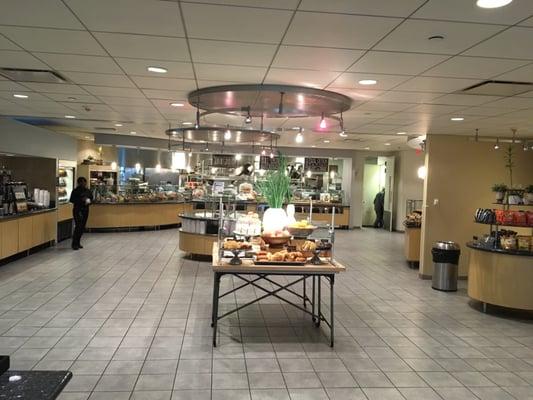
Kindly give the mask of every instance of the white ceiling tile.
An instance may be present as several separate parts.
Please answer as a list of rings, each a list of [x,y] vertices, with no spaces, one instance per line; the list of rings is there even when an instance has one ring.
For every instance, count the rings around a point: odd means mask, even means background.
[[[271,68],[268,73],[265,83],[282,83],[307,86],[312,87],[323,87],[329,83],[338,76],[338,72],[316,71],[289,69]]]
[[[430,114],[444,114],[453,113],[466,108],[465,106],[459,105],[452,105],[430,104],[419,104],[409,109],[409,112],[417,113]]]
[[[469,87],[479,82],[478,80],[470,79],[443,78],[425,77],[420,77],[420,76],[411,79],[395,88],[397,90],[429,92],[436,92],[449,93]]]
[[[242,43],[223,41],[201,40],[197,39],[190,39],[190,43],[192,56],[194,62],[206,63],[260,66],[268,66],[273,57],[277,46],[270,44],[246,43]]]
[[[105,104],[84,104],[68,102],[63,102],[62,105],[71,109],[77,112],[76,116],[85,117],[87,118],[96,113],[108,112],[114,112],[112,108]]]
[[[503,114],[509,112],[508,108],[505,110],[500,108],[483,106],[485,107],[470,107],[466,109],[461,112],[463,115],[484,116],[495,116]]]
[[[380,95],[377,100],[381,101],[396,102],[418,103],[422,103],[427,102],[437,97],[442,96],[442,93],[420,92],[414,92],[398,91],[388,91]]]
[[[164,68],[169,71],[163,77],[176,78],[194,79],[194,76],[191,63],[170,61],[161,61],[140,59],[122,58],[115,58],[117,62],[128,75],[145,76],[154,77],[154,73],[147,70],[147,66],[156,66]]]
[[[461,94],[449,94],[436,98],[427,103],[440,104],[457,105],[474,106],[483,104],[491,102],[500,99],[500,97],[494,96],[477,95]]]
[[[118,97],[110,96],[99,96],[99,99],[105,103],[111,105],[120,105],[143,106],[149,106],[151,105],[150,101],[145,98]]]
[[[0,91],[9,91],[13,90],[24,91],[28,91],[32,90],[27,88],[22,85],[12,81],[7,80],[4,80],[0,81]]]
[[[428,54],[419,54],[392,52],[371,51],[366,54],[355,64],[349,70],[355,72],[383,73],[396,74],[416,75],[422,72],[436,64],[445,60],[447,56]]]
[[[297,12],[284,39],[283,44],[290,44],[342,48],[363,49],[367,49],[371,47],[401,21],[400,19],[392,18],[368,17],[338,14],[331,14],[307,12]]]
[[[503,26],[434,21],[412,20],[407,20],[393,32],[378,44],[375,49],[379,50],[417,52],[439,54],[456,54],[502,30]],[[428,40],[428,38],[435,35],[444,35],[444,40]]]
[[[3,50],[22,50],[21,48],[9,40],[5,37],[0,34],[0,49]]]
[[[47,66],[29,53],[22,51],[18,51],[0,50],[0,67],[7,68],[14,68],[37,69],[47,69]]]
[[[360,50],[337,49],[312,47],[294,46],[281,46],[272,65],[275,67],[286,68],[303,68],[315,70],[334,71],[344,71],[358,58],[364,53]]]
[[[533,108],[533,98],[519,97],[513,96],[515,97],[509,97],[498,100],[491,103],[486,106],[502,108],[520,109]],[[533,116],[533,110],[530,111],[529,117]]]
[[[183,61],[190,62],[190,59],[186,42],[184,38],[164,37],[126,34],[110,33],[95,33],[95,35],[100,42],[113,57],[125,57],[141,59],[151,59],[162,60]]]
[[[430,0],[413,15],[413,18],[433,19],[438,20],[461,21],[487,23],[513,25],[524,18],[524,16],[533,14],[533,3],[529,0],[516,0],[504,7],[491,9],[481,8],[477,6],[475,1],[453,0]]]
[[[343,87],[346,88],[357,88],[362,89],[369,86],[359,84],[359,80],[373,79],[378,82],[374,85],[371,86],[377,90],[388,90],[407,80],[410,77],[399,75],[387,75],[383,74],[381,75],[366,73],[356,73],[348,72],[343,74],[332,83],[331,88]]]
[[[12,91],[0,91],[0,98],[4,99],[16,104],[23,106],[28,106],[32,103],[42,101],[47,101],[47,102],[51,101],[50,98],[38,93],[32,92],[26,92],[24,93],[30,97],[25,99],[14,98]]]
[[[377,1],[373,0],[330,0],[326,1],[320,0],[303,0],[298,10],[303,10],[325,12],[343,13],[369,15],[402,17],[406,17],[416,10],[425,0],[381,0]]]
[[[187,0],[188,3],[206,3],[223,5],[244,6],[254,7],[261,8],[271,8],[292,10],[296,8],[298,4],[299,0],[260,0],[262,1],[254,0],[207,0]]]
[[[131,78],[137,84],[139,88],[144,89],[178,90],[180,91],[195,90],[196,88],[195,80],[172,78],[163,78],[147,77],[135,76]]]
[[[526,26],[533,27],[533,16],[529,18],[520,23],[519,25],[524,26]]]
[[[174,100],[178,100],[186,98],[189,91],[163,90],[151,89],[142,89],[142,91],[148,99],[161,99]]]
[[[402,111],[409,108],[414,106],[414,104],[393,102],[382,102],[374,100],[365,103],[357,107],[356,110],[384,111]]]
[[[533,97],[533,91],[527,91],[529,92],[522,93],[518,96],[521,97]]]
[[[267,70],[267,67],[254,67],[234,66],[224,65],[204,64],[196,63],[195,67],[198,80],[226,80],[252,83],[261,82]]]
[[[225,40],[257,42],[262,43],[278,43],[281,39],[284,32],[290,20],[292,12],[279,10],[241,7],[232,7],[215,5],[182,3],[182,8],[187,29],[188,37],[195,38]]]
[[[533,46],[530,44],[533,43],[533,28],[521,27],[512,27],[505,31],[465,52],[466,55],[504,58],[533,59]]]
[[[523,61],[504,59],[457,56],[444,62],[425,72],[423,75],[431,76],[448,77],[467,78],[488,79],[502,73],[519,67],[527,63],[527,61]]]
[[[26,82],[25,85],[34,90],[38,92],[47,93],[54,93],[75,94],[86,94],[86,92],[78,86],[72,84],[48,83],[40,83]]]
[[[144,98],[143,93],[139,89],[133,88],[120,88],[100,86],[84,86],[85,90],[90,93],[96,96],[100,96],[100,95],[104,96],[127,97],[139,98],[138,97]]]
[[[49,65],[54,69],[59,70],[81,72],[108,73],[120,74],[122,72],[111,57],[103,56],[91,56],[67,54],[44,53],[34,52],[35,55]]]
[[[335,88],[335,92],[343,94],[351,98],[357,103],[375,98],[385,92],[378,90],[369,90],[365,89],[347,88]]]
[[[85,103],[101,103],[101,101],[95,97],[91,95],[85,94],[74,94],[52,93],[42,93],[52,99],[59,102]]]
[[[83,27],[76,18],[60,0],[2,0],[2,9],[4,11],[0,13],[0,24],[39,27],[46,27],[68,29],[83,29]]]
[[[96,55],[105,55],[104,51],[88,32],[84,31],[77,31],[71,30],[69,31],[54,29],[30,28],[7,26],[0,26],[0,32],[28,51],[83,54]]]
[[[501,80],[515,81],[528,82],[533,82],[533,64],[530,64],[517,69],[497,76],[496,79]]]
[[[136,87],[126,75],[89,73],[83,72],[70,72],[60,71],[60,73],[66,77],[72,82],[79,85],[93,85],[100,86],[123,87]]]
[[[89,30],[94,31],[133,33],[168,36],[184,36],[178,2],[135,0],[93,0],[89,1],[83,0],[67,0],[67,3],[78,17],[82,20]]]

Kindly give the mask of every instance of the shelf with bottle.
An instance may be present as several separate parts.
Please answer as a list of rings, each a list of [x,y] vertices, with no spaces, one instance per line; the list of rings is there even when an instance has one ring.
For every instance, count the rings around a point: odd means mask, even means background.
[[[524,224],[504,223],[492,222],[473,221],[476,223],[485,225],[496,226],[510,227],[525,228],[532,228],[533,230],[533,225]]]

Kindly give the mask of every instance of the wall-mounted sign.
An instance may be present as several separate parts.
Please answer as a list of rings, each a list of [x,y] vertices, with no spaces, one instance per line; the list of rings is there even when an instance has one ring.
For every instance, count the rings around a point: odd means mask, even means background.
[[[317,172],[328,172],[328,162],[329,162],[328,158],[314,158],[306,157],[304,163],[304,170],[306,171]]]
[[[277,170],[279,166],[279,157],[275,156],[274,158],[270,158],[270,156],[261,156],[260,159],[259,165],[259,169],[266,170]]]
[[[235,168],[237,165],[237,163],[234,155],[230,154],[213,154],[212,156],[212,160],[211,167],[230,168]]]

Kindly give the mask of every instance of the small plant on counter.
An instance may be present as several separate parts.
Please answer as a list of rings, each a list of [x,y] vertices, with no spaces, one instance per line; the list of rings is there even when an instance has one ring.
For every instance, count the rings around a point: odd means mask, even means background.
[[[498,184],[494,184],[492,188],[492,190],[495,194],[496,192],[496,202],[498,203],[502,203],[505,196],[505,193],[507,190],[508,189],[506,185],[502,183]]]

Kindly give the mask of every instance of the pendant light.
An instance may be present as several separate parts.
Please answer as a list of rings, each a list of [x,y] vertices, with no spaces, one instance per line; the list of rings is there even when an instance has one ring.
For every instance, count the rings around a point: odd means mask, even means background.
[[[326,129],[327,127],[326,121],[325,120],[324,113],[322,113],[322,114],[319,126],[322,129]]]
[[[496,144],[494,145],[494,149],[497,150],[499,149],[499,138],[496,139]]]

